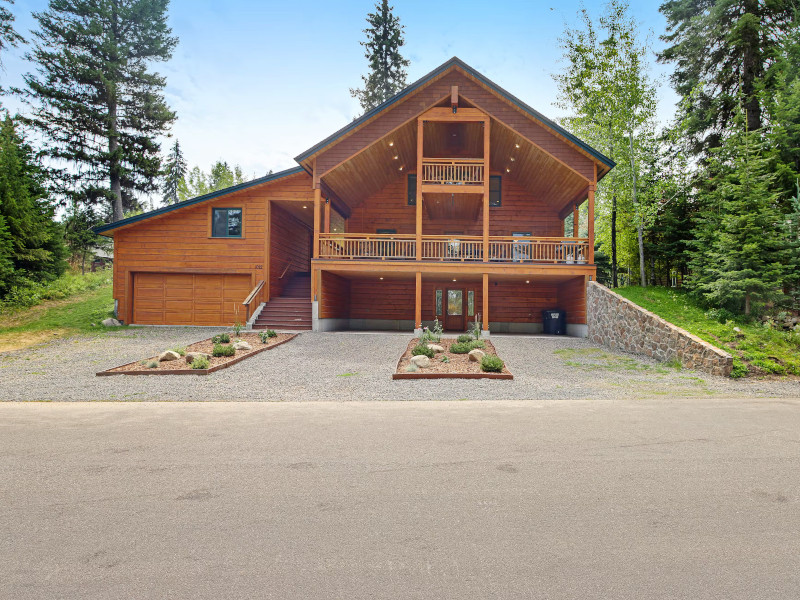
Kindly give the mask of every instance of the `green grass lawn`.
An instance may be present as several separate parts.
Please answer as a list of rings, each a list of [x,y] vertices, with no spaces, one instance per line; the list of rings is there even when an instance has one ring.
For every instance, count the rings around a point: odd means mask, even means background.
[[[112,287],[109,273],[102,277],[95,274],[87,274],[86,279],[77,285],[71,282],[77,293],[68,297],[56,300],[46,300],[35,306],[18,310],[0,317],[0,352],[23,348],[49,339],[82,333],[100,333],[110,330],[100,325],[102,320],[111,316],[113,311]],[[77,277],[70,274],[70,278]]]
[[[766,373],[780,375],[800,375],[800,334],[772,329],[756,322],[748,322],[743,319],[721,322],[705,309],[683,290],[658,287],[627,287],[614,290],[622,296],[706,341],[731,353],[734,357],[733,377]]]

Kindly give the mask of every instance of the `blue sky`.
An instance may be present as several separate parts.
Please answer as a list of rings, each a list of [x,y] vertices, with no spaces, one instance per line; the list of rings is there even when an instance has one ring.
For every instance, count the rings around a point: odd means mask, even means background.
[[[296,165],[292,158],[353,119],[360,109],[347,90],[358,86],[366,65],[360,44],[366,13],[372,9],[375,0],[307,0],[301,3],[248,0],[172,0],[169,21],[180,42],[172,59],[156,68],[167,76],[167,100],[179,116],[172,133],[180,140],[190,164],[208,168],[217,158],[240,165],[250,177]],[[563,113],[553,105],[558,92],[551,76],[561,68],[558,40],[566,22],[574,26],[580,2],[576,0],[541,1],[507,0],[479,1],[394,0],[395,12],[406,27],[405,56],[410,59],[409,83],[455,55],[547,116],[558,118]],[[665,23],[658,11],[659,2],[633,2],[632,13],[645,29],[652,30],[654,47],[658,50]],[[3,59],[5,71],[0,77],[4,85],[20,85],[22,74],[32,68],[22,59],[23,49],[11,50]],[[44,10],[47,0],[16,0],[17,29],[24,35],[35,25],[30,12]],[[654,63],[651,74],[662,79],[659,114],[664,121],[671,116],[676,98],[666,80],[667,69]],[[602,2],[584,2],[593,15],[601,12]],[[19,105],[12,99],[5,99],[5,106],[13,110]]]

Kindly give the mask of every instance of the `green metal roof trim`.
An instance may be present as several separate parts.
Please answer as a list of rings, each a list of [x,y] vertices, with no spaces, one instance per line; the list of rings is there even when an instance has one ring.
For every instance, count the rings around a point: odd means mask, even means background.
[[[590,146],[513,95],[456,57],[449,60],[409,86],[393,97],[349,124],[295,158],[298,163],[326,147],[348,132],[354,129],[377,114],[389,107],[453,66],[458,66],[530,115],[543,123],[583,149],[610,168],[616,166],[615,162]]]
[[[243,190],[258,185],[300,173],[305,172],[303,168],[299,167],[293,167],[293,168],[259,178],[213,192],[191,199],[134,216],[115,222],[94,227],[92,231],[98,234],[102,234],[106,232],[123,226],[128,225],[192,205],[201,203],[231,193]]]

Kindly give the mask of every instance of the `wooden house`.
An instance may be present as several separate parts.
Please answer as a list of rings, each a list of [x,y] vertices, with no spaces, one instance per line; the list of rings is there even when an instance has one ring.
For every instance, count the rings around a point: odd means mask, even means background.
[[[564,308],[570,335],[586,335],[586,282],[594,277],[594,194],[597,183],[615,164],[610,160],[455,57],[376,108],[296,157],[298,167],[97,228],[97,232],[114,238],[114,294],[119,319],[132,324],[230,325],[237,321],[263,327],[324,331],[343,329],[416,330],[438,318],[447,330],[464,331],[478,316],[485,332],[539,332],[543,309]],[[580,237],[578,220],[565,232],[565,220],[588,202],[588,237]]]

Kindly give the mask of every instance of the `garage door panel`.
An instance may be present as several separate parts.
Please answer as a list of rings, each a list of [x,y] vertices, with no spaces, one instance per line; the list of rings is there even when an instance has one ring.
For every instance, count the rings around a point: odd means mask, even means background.
[[[241,306],[241,302],[249,292],[251,279],[250,275],[157,273],[136,273],[134,277],[134,299],[133,322],[139,324],[207,325],[220,326],[231,325],[237,318],[237,306],[239,314],[244,315],[246,310]]]

